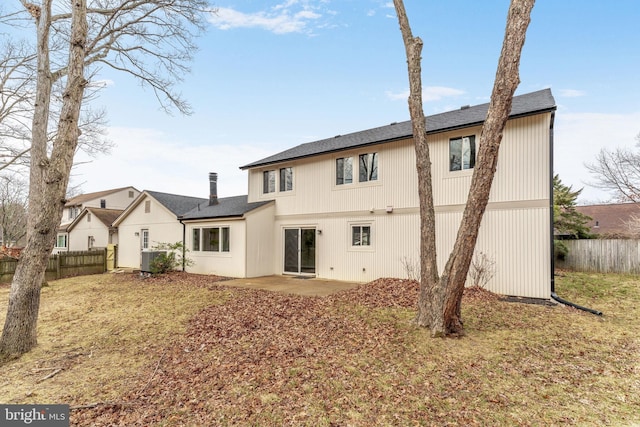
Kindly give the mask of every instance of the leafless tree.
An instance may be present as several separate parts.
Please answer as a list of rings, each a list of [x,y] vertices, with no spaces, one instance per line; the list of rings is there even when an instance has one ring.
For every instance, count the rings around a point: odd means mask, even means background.
[[[5,174],[0,177],[0,229],[2,244],[6,246],[21,245],[23,240],[26,235],[27,201],[28,184],[16,174]]]
[[[35,73],[35,56],[25,43],[18,43],[5,39],[0,46],[0,170],[14,164],[25,164],[22,160],[27,151],[25,147],[30,135],[30,119],[33,108],[33,97]]]
[[[454,246],[443,272],[439,275],[437,268],[435,221],[430,158],[426,132],[427,126],[422,104],[421,55],[423,43],[421,39],[413,36],[402,0],[393,0],[398,18],[407,56],[410,93],[408,100],[415,144],[419,194],[421,226],[420,239],[421,277],[416,324],[430,328],[432,336],[459,335],[463,333],[463,324],[461,316],[461,304],[464,287],[477,240],[480,224],[485,211],[496,167],[499,148],[511,108],[513,95],[519,83],[519,69],[520,57],[534,0],[512,0],[509,9],[504,39],[487,116],[482,128],[479,144],[478,159],[475,165],[466,206]]]
[[[588,185],[598,188],[611,192],[616,198],[622,202],[640,202],[640,134],[635,138],[638,142],[636,151],[625,148],[618,148],[614,150],[602,149],[598,154],[594,162],[584,165],[596,180]]]
[[[212,12],[206,0],[88,0],[41,0],[36,3],[20,0],[36,31],[36,76],[34,110],[31,126],[30,173],[26,244],[12,282],[6,319],[0,342],[0,360],[16,357],[30,350],[37,343],[36,328],[38,316],[41,285],[49,256],[53,248],[65,201],[65,195],[75,152],[80,138],[80,114],[86,91],[100,66],[106,66],[131,74],[153,90],[162,107],[168,111],[174,108],[183,113],[190,113],[189,105],[176,93],[175,88],[188,70],[187,64],[195,50],[194,37],[204,29],[206,14]],[[54,86],[59,81],[63,86],[59,116],[51,116],[52,105],[56,103]],[[49,128],[56,121],[53,141],[49,139]]]

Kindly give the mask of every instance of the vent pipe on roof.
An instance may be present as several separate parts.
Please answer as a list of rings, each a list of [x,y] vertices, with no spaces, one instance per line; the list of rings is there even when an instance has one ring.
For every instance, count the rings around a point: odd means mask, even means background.
[[[217,187],[217,173],[212,172],[210,173],[209,174],[210,190],[209,201],[209,206],[218,204]]]

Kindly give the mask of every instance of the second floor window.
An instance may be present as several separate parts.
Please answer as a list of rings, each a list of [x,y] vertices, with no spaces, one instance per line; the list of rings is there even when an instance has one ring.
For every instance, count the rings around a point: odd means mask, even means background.
[[[353,182],[353,157],[345,157],[336,159],[336,185],[349,184]]]
[[[468,136],[466,137],[451,139],[449,142],[449,158],[450,160],[449,171],[459,171],[473,169],[475,165],[476,151],[475,140],[475,136]]]
[[[377,153],[368,153],[359,155],[359,182],[374,181],[378,179],[378,158]]]
[[[76,218],[78,214],[78,207],[76,206],[71,206],[73,207],[69,207],[68,212],[69,215],[68,216],[69,220],[72,220]]]
[[[100,208],[105,209],[106,207],[106,199],[101,199],[100,202]]]
[[[263,174],[263,193],[265,194],[275,192],[276,188],[276,177],[275,170],[271,170],[269,171],[264,171]]]
[[[293,191],[293,167],[280,168],[280,179],[279,188],[281,192],[288,191]]]

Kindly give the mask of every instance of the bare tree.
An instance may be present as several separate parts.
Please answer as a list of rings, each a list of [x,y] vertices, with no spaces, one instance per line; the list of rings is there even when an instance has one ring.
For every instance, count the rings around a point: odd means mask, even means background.
[[[497,162],[499,148],[511,108],[513,95],[519,83],[519,62],[534,0],[512,0],[509,9],[504,39],[487,116],[480,135],[478,158],[475,165],[468,197],[462,220],[453,249],[441,275],[437,271],[434,204],[432,190],[431,165],[426,131],[427,125],[422,106],[421,59],[422,39],[413,36],[402,0],[394,0],[407,57],[410,88],[409,107],[415,144],[421,220],[421,281],[416,321],[418,325],[430,328],[432,336],[458,335],[463,333],[463,324],[461,316],[461,301],[481,222],[488,200]]]
[[[30,137],[30,119],[33,108],[33,87],[35,76],[35,56],[25,43],[16,43],[10,40],[5,40],[0,46],[0,170],[17,163],[24,166],[24,155],[29,151],[25,147]]]
[[[61,219],[70,172],[80,136],[80,115],[83,97],[97,66],[104,65],[129,73],[151,88],[166,111],[174,107],[183,114],[190,111],[188,104],[175,93],[175,86],[189,69],[185,64],[190,60],[196,48],[193,42],[194,36],[204,29],[205,14],[211,12],[205,0],[90,0],[89,7],[86,0],[63,1],[43,0],[36,4],[20,0],[36,27],[37,39],[37,72],[33,118],[31,126],[30,179],[26,245],[19,262],[12,282],[6,319],[0,342],[0,360],[18,356],[30,350],[37,342],[36,329],[39,307],[40,289],[48,259],[54,246],[57,228]],[[61,105],[54,138],[50,142],[48,130],[52,119],[51,106],[55,101],[53,88],[56,82],[63,82],[64,90],[60,99]]]
[[[20,245],[26,234],[27,204],[27,193],[28,187],[27,183],[16,174],[5,174],[0,177],[0,229],[2,244],[6,246]]]
[[[619,148],[612,150],[602,149],[598,154],[594,162],[584,165],[596,180],[588,185],[602,189],[611,192],[616,198],[622,202],[640,202],[640,134],[635,138],[638,142],[636,151],[624,148]]]

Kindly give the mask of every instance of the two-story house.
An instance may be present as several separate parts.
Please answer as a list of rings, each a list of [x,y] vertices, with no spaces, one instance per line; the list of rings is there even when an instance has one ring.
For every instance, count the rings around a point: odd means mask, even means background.
[[[85,227],[77,226],[78,222],[76,220],[85,208],[91,208],[107,210],[124,210],[141,193],[133,187],[124,187],[104,191],[82,194],[69,199],[65,204],[60,226],[58,231],[54,253],[65,251],[69,251],[70,243],[73,238],[74,227],[77,233],[82,234],[81,238],[71,246],[75,248],[85,248],[89,243],[88,237],[85,234]],[[96,237],[99,242],[113,243],[113,228],[111,231],[111,236],[109,236],[109,229],[112,224],[107,224],[102,231],[96,231],[100,235],[94,235],[94,241]],[[109,213],[105,211],[100,213],[100,217],[105,220],[111,217]],[[71,225],[77,225],[70,228]]]
[[[248,172],[248,198],[237,201],[236,210],[227,210],[225,199],[211,204],[210,214],[189,212],[181,217],[185,230],[185,243],[197,263],[188,271],[243,277],[271,274],[311,275],[323,278],[365,282],[380,277],[405,277],[407,265],[418,261],[420,218],[414,144],[410,120],[303,144],[240,167]],[[514,97],[511,113],[504,134],[490,199],[482,224],[476,250],[485,254],[495,262],[496,274],[486,287],[495,293],[547,299],[550,292],[552,231],[551,222],[553,124],[556,105],[549,89]],[[439,269],[443,268],[453,245],[467,198],[482,126],[488,109],[488,103],[426,117],[431,158]]]

